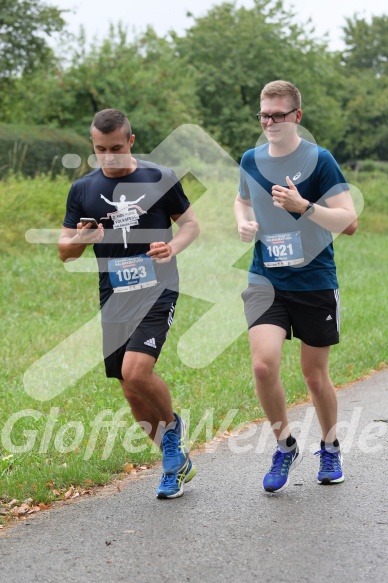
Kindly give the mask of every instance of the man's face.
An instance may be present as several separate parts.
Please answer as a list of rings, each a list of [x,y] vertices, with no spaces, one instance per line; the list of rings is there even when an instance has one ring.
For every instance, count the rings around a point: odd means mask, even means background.
[[[133,133],[128,140],[125,128],[119,128],[109,133],[103,133],[93,126],[91,133],[91,137],[93,144],[94,151],[105,175],[113,178],[126,175],[131,167],[131,150],[135,137]]]
[[[269,142],[275,145],[280,145],[285,144],[297,134],[297,125],[300,121],[302,114],[301,110],[296,108],[287,97],[276,97],[274,98],[264,98],[261,103],[260,113],[269,115],[280,114],[287,114],[283,123],[275,123],[272,118],[268,119],[267,123],[262,123],[263,130]]]

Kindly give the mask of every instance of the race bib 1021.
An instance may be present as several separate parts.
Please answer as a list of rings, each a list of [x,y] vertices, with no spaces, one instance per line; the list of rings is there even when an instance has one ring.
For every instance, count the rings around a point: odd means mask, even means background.
[[[303,249],[302,250],[301,231],[293,232],[275,234],[261,235],[263,260],[265,266],[270,268],[296,265],[304,262]]]

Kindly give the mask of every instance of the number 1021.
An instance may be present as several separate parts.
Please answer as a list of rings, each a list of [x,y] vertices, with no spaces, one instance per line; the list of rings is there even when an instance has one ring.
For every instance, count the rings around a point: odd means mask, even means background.
[[[269,254],[270,257],[282,257],[287,256],[287,249],[289,255],[293,255],[293,247],[291,243],[287,245],[283,244],[270,246],[267,247]]]

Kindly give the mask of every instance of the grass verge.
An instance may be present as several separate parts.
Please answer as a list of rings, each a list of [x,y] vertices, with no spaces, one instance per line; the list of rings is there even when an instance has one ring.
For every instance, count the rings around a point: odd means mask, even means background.
[[[33,363],[94,317],[98,310],[97,275],[93,273],[68,273],[58,259],[55,244],[35,245],[26,242],[24,235],[29,228],[60,228],[68,187],[67,178],[59,177],[55,182],[44,177],[33,180],[14,178],[0,184],[0,210],[2,214],[1,253],[3,281],[0,291],[2,323],[0,394],[3,405],[0,414],[0,504],[9,509],[28,499],[31,507],[44,506],[73,492],[104,484],[122,472],[152,463],[161,457],[134,422],[117,382],[105,378],[102,361],[54,399],[42,402],[32,398],[24,390],[23,375]],[[388,251],[386,230],[387,202],[383,197],[385,179],[382,174],[353,180],[364,195],[365,207],[360,219],[360,229],[354,237],[338,236],[335,245],[341,291],[341,344],[332,349],[331,374],[335,385],[343,385],[363,376],[387,361],[388,332],[386,325],[387,317]],[[181,293],[173,327],[156,370],[170,386],[175,409],[190,421],[190,434],[194,446],[213,438],[220,429],[230,429],[264,416],[254,392],[247,335],[243,332],[206,368],[193,368],[184,364],[177,353],[180,337],[212,306],[211,302]],[[236,237],[231,210],[234,192],[227,195],[215,184],[212,210],[207,205],[201,221],[210,254],[216,253],[227,237]],[[299,368],[299,342],[286,342],[283,359],[282,376],[289,405],[306,399],[307,393]],[[192,200],[199,199],[203,189],[197,183],[187,182],[186,189]],[[252,251],[247,251],[234,265],[240,269],[248,270]],[[221,218],[226,230],[214,234],[213,222]],[[75,358],[81,357],[83,349],[81,345]],[[203,256],[196,258],[194,249],[192,257],[202,263]]]

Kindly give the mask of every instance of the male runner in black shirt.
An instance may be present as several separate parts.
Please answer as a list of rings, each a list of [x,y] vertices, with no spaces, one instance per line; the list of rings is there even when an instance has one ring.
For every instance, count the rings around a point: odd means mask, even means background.
[[[189,457],[185,442],[186,434],[184,421],[173,411],[169,387],[153,370],[171,325],[178,296],[178,274],[175,256],[191,243],[199,233],[197,220],[179,181],[172,170],[132,157],[131,151],[135,138],[128,120],[122,112],[111,108],[96,113],[91,126],[91,139],[100,167],[73,183],[69,193],[63,228],[58,245],[60,260],[67,261],[79,258],[87,246],[92,243],[99,267],[99,283],[104,355],[106,374],[119,380],[135,418],[154,441],[159,442],[162,434],[163,474],[157,493],[158,498],[174,498],[183,495],[183,485],[194,477],[196,471]],[[97,220],[98,228],[94,228],[91,222],[79,221],[84,217]],[[171,229],[172,221],[177,223],[179,229],[173,237]]]

